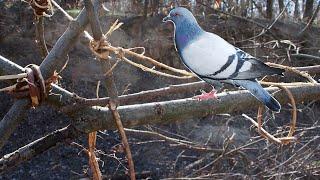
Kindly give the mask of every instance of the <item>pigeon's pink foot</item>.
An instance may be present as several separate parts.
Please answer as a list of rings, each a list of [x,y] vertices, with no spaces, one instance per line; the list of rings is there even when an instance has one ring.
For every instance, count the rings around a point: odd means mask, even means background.
[[[197,96],[194,96],[193,99],[197,99],[199,101],[211,99],[218,99],[217,94],[216,96],[216,91],[215,89],[211,89],[213,90],[211,91],[208,93],[207,93],[203,91],[202,90],[202,94]]]

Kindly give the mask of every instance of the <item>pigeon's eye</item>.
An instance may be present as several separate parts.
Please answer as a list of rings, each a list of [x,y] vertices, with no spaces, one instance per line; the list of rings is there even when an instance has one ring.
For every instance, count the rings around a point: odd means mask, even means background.
[[[172,14],[173,17],[180,16],[180,14],[176,12]]]

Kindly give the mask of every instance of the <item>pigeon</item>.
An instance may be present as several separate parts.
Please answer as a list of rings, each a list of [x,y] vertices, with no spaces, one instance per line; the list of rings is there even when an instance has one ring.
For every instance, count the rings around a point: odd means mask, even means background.
[[[204,31],[198,24],[196,19],[188,9],[181,7],[176,7],[170,11],[169,15],[164,18],[162,22],[172,22],[174,26],[174,41],[175,47],[184,65],[201,79],[210,84],[214,88],[211,92],[200,95],[199,100],[210,98],[216,98],[216,91],[214,86],[222,87],[222,83],[226,83],[247,89],[250,93],[271,110],[275,112],[279,112],[281,108],[280,103],[274,98],[258,83],[257,78],[269,75],[283,75],[284,70],[282,69],[271,67],[254,57],[240,49],[232,45],[216,34]]]

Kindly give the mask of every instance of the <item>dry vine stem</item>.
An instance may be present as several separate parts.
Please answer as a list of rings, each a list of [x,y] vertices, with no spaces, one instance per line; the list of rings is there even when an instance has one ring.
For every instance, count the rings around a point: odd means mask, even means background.
[[[102,175],[100,170],[99,167],[95,153],[96,141],[96,136],[97,132],[96,131],[88,134],[88,145],[89,145],[87,153],[88,153],[90,169],[92,170],[93,178],[95,180],[102,180]]]
[[[296,104],[294,98],[292,94],[286,87],[278,85],[277,87],[282,88],[280,89],[285,90],[291,102],[292,108],[293,106],[292,113],[292,118],[289,131],[287,137],[277,138],[269,133],[265,130],[262,127],[262,115],[264,108],[264,106],[259,105],[257,116],[257,122],[256,122],[251,118],[247,117],[249,116],[243,115],[243,116],[250,120],[255,126],[257,126],[259,134],[266,139],[277,143],[286,145],[290,143],[291,141],[295,141],[296,139],[297,138],[293,137],[293,134],[295,131],[297,116],[297,111]]]
[[[118,20],[116,20],[101,40],[97,42],[88,36],[90,40],[90,46],[89,46],[92,52],[97,56],[103,59],[109,59],[109,56],[111,52],[115,54],[119,60],[122,60],[133,66],[134,66],[148,72],[167,77],[175,78],[180,79],[187,79],[195,77],[195,75],[191,73],[184,70],[174,68],[159,62],[151,58],[144,55],[144,49],[143,47],[138,47],[126,49],[121,47],[115,47],[110,44],[107,40],[108,36],[109,36],[122,25],[122,23],[118,23]],[[184,76],[179,76],[166,73],[158,71],[152,68],[146,67],[146,66],[132,61],[126,57],[124,56],[127,55],[134,57],[141,60],[145,60],[159,67],[164,68],[173,72],[176,73],[183,75]],[[143,51],[141,54],[138,53],[131,51],[136,49],[142,49]],[[117,64],[116,62],[114,66]]]
[[[262,127],[262,115],[264,107],[263,106],[259,106],[257,116],[257,122],[247,116],[244,116],[248,119],[256,126],[257,126],[259,134],[263,137],[277,143],[286,145],[290,143],[291,141],[295,141],[296,139],[293,135],[294,132],[296,127],[297,114],[297,110],[295,100],[291,92],[284,86],[291,86],[300,85],[304,83],[282,83],[266,82],[262,81],[259,83],[267,85],[273,85],[278,87],[286,92],[291,102],[292,108],[292,118],[290,126],[290,129],[288,134],[287,137],[277,138],[270,134],[265,130]],[[272,63],[266,63],[269,65],[283,69],[297,74],[307,79],[311,83],[306,83],[309,84],[317,84],[317,80],[316,82],[308,73],[300,71],[292,67],[290,67],[278,64]]]
[[[53,7],[51,3],[51,0],[23,0],[28,3],[29,3],[29,4],[32,8],[36,17],[44,16],[47,17],[51,17],[53,14]],[[47,14],[46,11],[48,11],[49,9],[50,13],[51,14]]]

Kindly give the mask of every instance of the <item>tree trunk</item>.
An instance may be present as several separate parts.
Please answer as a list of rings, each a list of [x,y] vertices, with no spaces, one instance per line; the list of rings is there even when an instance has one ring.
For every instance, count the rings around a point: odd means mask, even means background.
[[[267,0],[266,11],[266,15],[267,19],[272,19],[273,15],[273,2],[275,1],[271,0]]]
[[[145,0],[144,3],[144,7],[143,16],[146,17],[147,17],[148,11],[149,0]]]
[[[284,7],[284,3],[283,0],[278,0],[279,7],[280,13],[282,11]]]
[[[299,9],[299,0],[295,0],[295,4],[294,13],[294,17],[295,19],[299,19],[299,14],[300,16]]]
[[[303,19],[307,21],[312,17],[313,9],[314,0],[306,0],[305,8],[304,12]]]

